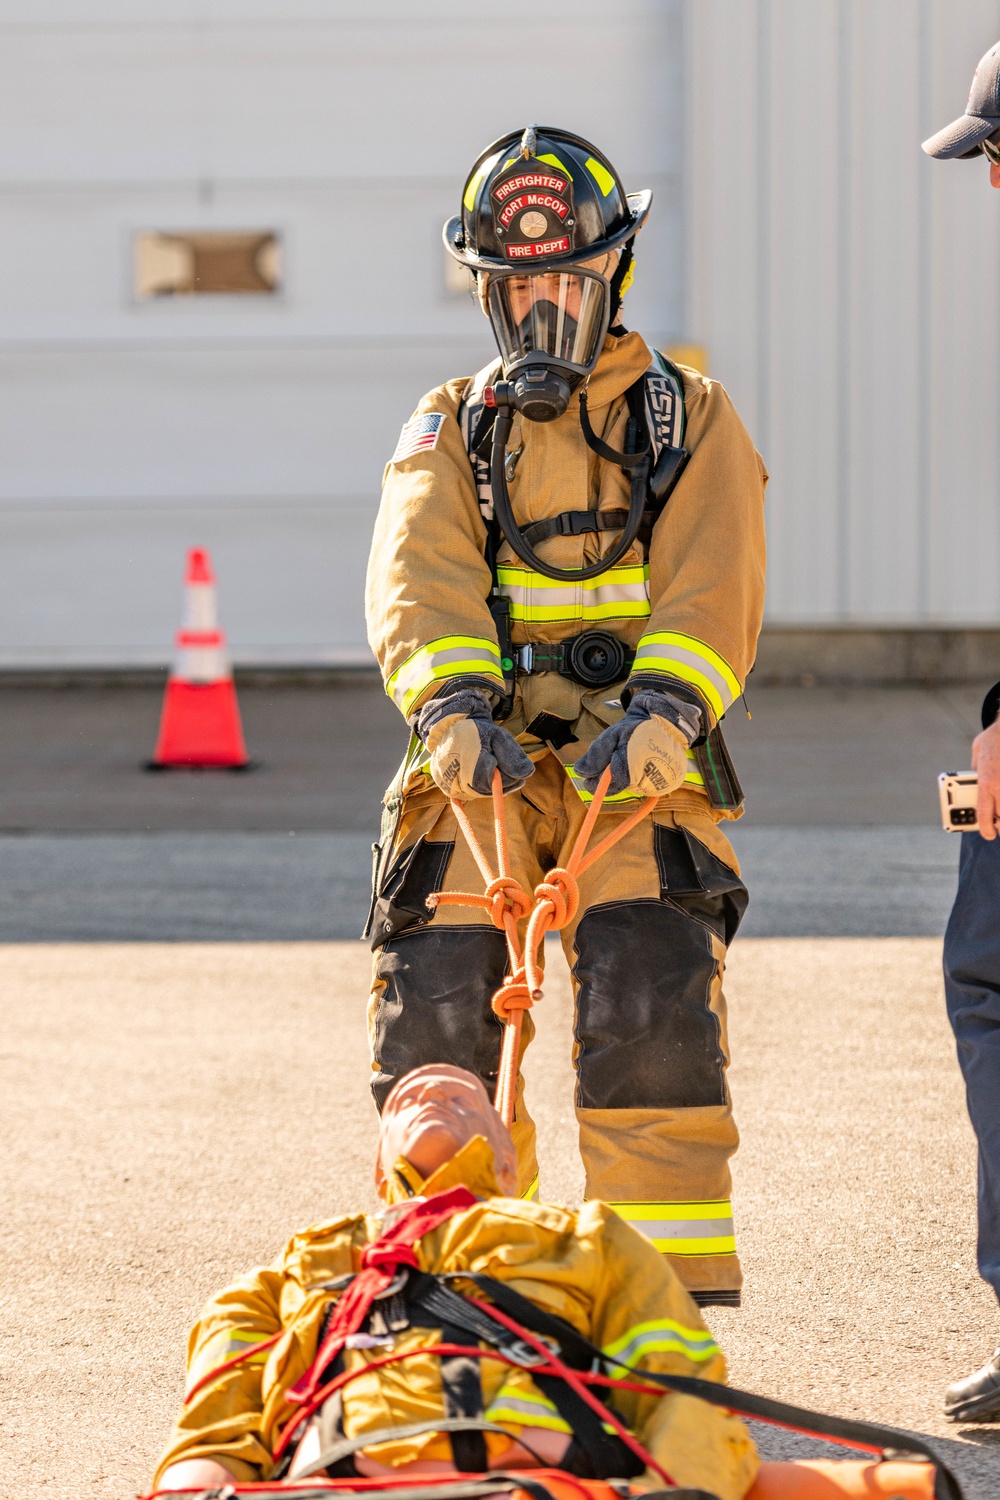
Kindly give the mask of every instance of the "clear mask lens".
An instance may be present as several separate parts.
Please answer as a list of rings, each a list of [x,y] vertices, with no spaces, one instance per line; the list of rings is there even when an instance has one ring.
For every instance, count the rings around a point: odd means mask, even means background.
[[[558,359],[587,372],[596,361],[602,343],[608,294],[607,284],[601,277],[568,270],[520,276],[491,276],[487,288],[487,307],[505,369],[534,354]]]

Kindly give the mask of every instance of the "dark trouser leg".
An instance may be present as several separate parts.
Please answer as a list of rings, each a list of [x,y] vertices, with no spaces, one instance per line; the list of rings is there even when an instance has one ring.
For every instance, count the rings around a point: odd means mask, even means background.
[[[501,1027],[490,1007],[491,996],[502,984],[506,958],[505,936],[495,928],[442,927],[426,927],[387,942],[376,957],[370,1032],[373,1061],[377,1068],[370,1087],[380,1110],[394,1082],[412,1069],[430,1063],[446,1062],[478,1074],[492,1098],[500,1057]]]
[[[978,1264],[980,1273],[1000,1298],[1000,839],[986,842],[977,832],[963,833],[958,890],[945,937],[944,967],[947,1007],[956,1040],[958,1057],[966,1085],[968,1110],[978,1143]]]
[[[431,1063],[448,1063],[478,1074],[492,1100],[495,1092],[503,1029],[491,1009],[492,996],[501,987],[507,962],[506,936],[474,909],[442,905],[431,917],[425,901],[433,890],[482,891],[482,878],[445,798],[434,788],[405,799],[392,843],[379,863],[371,932],[375,951],[369,1022],[374,1099],[380,1110],[394,1082],[412,1069]],[[513,1136],[518,1158],[518,1191],[525,1196],[538,1181],[534,1125],[523,1100],[523,1082],[519,1079]],[[522,879],[533,876],[519,799],[509,798],[511,856]],[[486,849],[492,836],[492,804],[488,798],[470,801],[467,813]],[[529,1016],[522,1030],[522,1054],[535,1033]]]

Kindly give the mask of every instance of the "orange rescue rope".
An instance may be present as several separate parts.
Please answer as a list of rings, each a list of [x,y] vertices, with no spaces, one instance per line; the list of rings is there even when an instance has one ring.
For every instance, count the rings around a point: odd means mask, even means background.
[[[648,798],[588,853],[587,847],[610,784],[610,766],[603,773],[565,867],[554,867],[535,888],[532,899],[511,872],[502,783],[499,769],[494,774],[492,789],[498,872],[495,876],[462,803],[452,798],[451,805],[484,880],[485,893],[435,892],[426,900],[429,910],[445,904],[471,906],[487,910],[494,925],[506,933],[510,970],[491,1002],[493,1010],[505,1028],[494,1104],[508,1128],[513,1122],[523,1013],[542,997],[541,949],[547,932],[560,930],[573,920],[580,905],[578,878],[657,806],[657,797]],[[518,923],[528,919],[523,949],[519,938]]]

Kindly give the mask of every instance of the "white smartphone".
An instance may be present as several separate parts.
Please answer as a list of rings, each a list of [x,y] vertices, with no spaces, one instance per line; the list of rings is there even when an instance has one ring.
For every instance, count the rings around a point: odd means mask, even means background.
[[[963,831],[975,826],[978,785],[977,773],[971,770],[966,772],[941,773],[938,778],[938,785],[943,829],[947,831]]]

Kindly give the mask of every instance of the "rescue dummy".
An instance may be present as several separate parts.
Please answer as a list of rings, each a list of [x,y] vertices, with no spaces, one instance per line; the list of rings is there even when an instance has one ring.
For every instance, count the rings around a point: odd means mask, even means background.
[[[376,956],[369,1016],[375,1103],[411,1068],[442,1057],[471,1070],[494,1092],[502,1034],[489,1003],[504,978],[505,935],[474,910],[425,906],[431,892],[482,889],[447,799],[464,798],[477,837],[490,842],[492,772],[502,772],[514,875],[528,891],[570,850],[603,769],[613,775],[595,841],[648,795],[660,798],[656,812],[581,878],[579,911],[560,933],[574,979],[576,1100],[587,1197],[606,1201],[665,1253],[698,1303],[738,1304],[742,1280],[733,1232],[729,1162],[738,1142],[726,1076],[728,1049],[721,966],[748,900],[722,821],[740,815],[742,795],[718,727],[753,664],[764,593],[763,464],[720,384],[671,364],[621,324],[621,302],[632,276],[634,240],[650,209],[650,193],[627,194],[611,164],[594,146],[562,130],[529,128],[496,142],[478,160],[465,186],[462,215],[445,225],[445,248],[472,273],[501,357],[474,376],[451,380],[421,399],[387,467],[368,569],[368,634],[388,691],[414,730],[406,758],[385,799],[369,930]],[[534,1127],[519,1089],[514,1127],[520,1194],[538,1191]]]
[[[581,1438],[566,1419],[564,1394],[532,1379],[522,1339],[520,1361],[496,1359],[461,1321],[476,1310],[448,1287],[468,1285],[460,1273],[490,1277],[499,1295],[519,1295],[608,1351],[629,1369],[725,1381],[723,1355],[667,1262],[639,1235],[599,1202],[576,1211],[517,1199],[514,1146],[476,1076],[441,1065],[417,1070],[395,1087],[383,1112],[375,1171],[377,1189],[388,1210],[381,1220],[348,1214],[296,1234],[274,1263],[243,1278],[207,1304],[188,1341],[188,1398],[156,1476],[158,1488],[190,1489],[310,1473],[442,1473],[555,1465],[584,1476],[606,1467],[656,1489],[664,1482],[598,1424]],[[759,1469],[755,1449],[741,1420],[688,1394],[640,1395],[617,1391],[611,1409],[675,1481],[726,1500],[742,1500]],[[386,1286],[346,1338],[334,1338],[338,1313],[365,1282],[365,1250],[378,1240],[375,1266],[388,1264],[387,1235],[399,1238]],[[440,1345],[481,1347],[483,1359],[423,1352]],[[457,1416],[468,1425],[443,1434],[434,1424]],[[443,1310],[422,1311],[420,1298],[444,1296]],[[346,1450],[329,1471],[323,1459],[333,1445]],[[338,1373],[349,1378],[335,1395],[321,1397]],[[396,1363],[376,1363],[405,1350],[413,1355]]]

